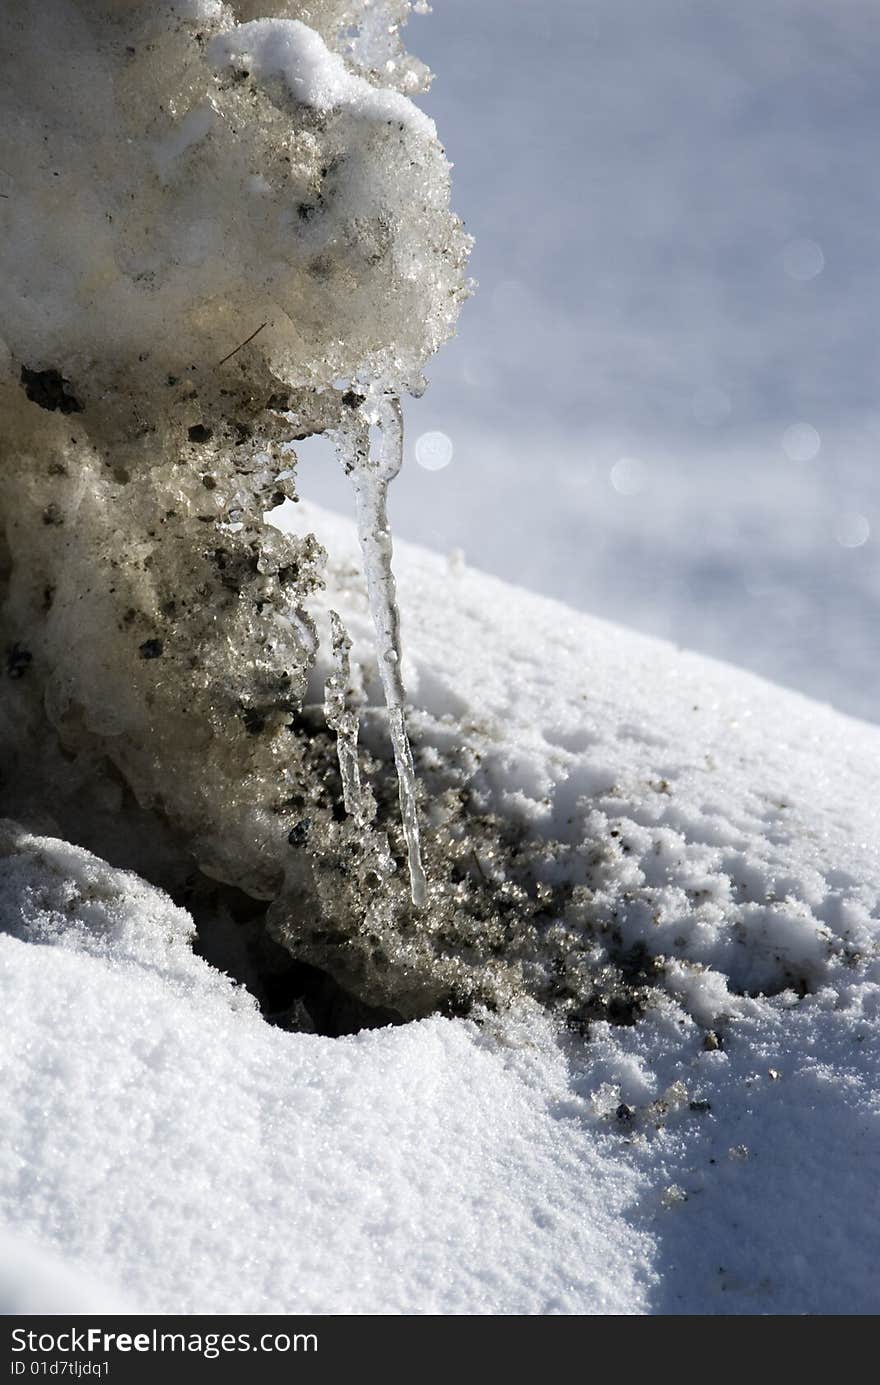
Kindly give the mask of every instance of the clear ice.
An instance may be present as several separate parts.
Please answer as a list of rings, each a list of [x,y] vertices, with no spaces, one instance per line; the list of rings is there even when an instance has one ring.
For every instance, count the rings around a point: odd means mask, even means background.
[[[357,750],[359,730],[359,720],[356,708],[350,705],[348,692],[350,681],[350,657],[351,641],[337,612],[330,611],[333,668],[325,686],[325,714],[328,725],[335,731],[345,811],[361,826],[372,820],[374,810],[372,796],[365,792],[361,782]]]
[[[388,714],[390,732],[398,778],[402,823],[408,858],[412,902],[422,908],[427,900],[427,883],[421,858],[415,769],[405,721],[405,690],[402,673],[400,623],[392,565],[392,540],[387,511],[387,488],[401,469],[403,452],[403,421],[399,397],[375,391],[354,411],[348,426],[337,433],[339,456],[354,488],[358,534],[363,556],[366,587],[376,638],[378,663]]]

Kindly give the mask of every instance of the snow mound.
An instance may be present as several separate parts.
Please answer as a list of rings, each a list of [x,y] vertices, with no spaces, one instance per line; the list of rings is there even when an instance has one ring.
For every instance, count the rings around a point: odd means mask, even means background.
[[[141,427],[169,411],[183,387],[217,401],[277,382],[312,391],[365,372],[414,383],[426,359],[451,332],[465,291],[461,273],[469,242],[449,210],[449,169],[432,123],[395,85],[416,93],[425,83],[417,67],[397,67],[398,29],[410,6],[384,8],[387,56],[376,68],[369,30],[377,23],[365,4],[267,5],[276,17],[248,19],[249,4],[161,4],[108,0],[51,0],[38,6],[5,7],[0,19],[0,108],[9,137],[4,157],[0,305],[3,384],[53,390],[64,412],[112,411],[116,394],[115,442],[129,430],[134,395]]]
[[[208,989],[236,1008],[253,1009],[255,1004],[247,992],[231,987],[225,977],[204,967],[193,953],[195,930],[191,916],[158,890],[130,872],[114,869],[83,849],[51,838],[34,836],[8,821],[0,821],[0,931],[23,942],[61,948],[99,959],[115,972],[147,971],[161,978],[163,984],[180,994]]]
[[[0,1062],[5,1140],[0,1151],[0,1221],[38,1257],[71,1270],[143,1311],[381,1313],[876,1313],[879,1230],[865,1212],[880,1176],[879,992],[872,948],[877,883],[876,818],[879,732],[730,669],[591,620],[445,561],[403,546],[400,567],[417,764],[458,743],[468,749],[486,809],[518,817],[529,840],[547,842],[546,877],[579,881],[597,901],[586,917],[595,949],[641,946],[659,965],[636,1024],[590,1018],[586,1039],[529,1001],[480,1020],[434,1018],[337,1040],[268,1026],[240,990],[188,951],[187,917],[158,891],[66,844],[4,828],[0,983],[7,1035]],[[345,522],[310,510],[301,522],[317,528],[332,554],[332,592],[363,650],[365,734],[382,715],[379,672],[371,669],[368,604],[350,560],[356,538]],[[80,1302],[68,1286],[35,1291],[43,1307]]]
[[[2,1158],[3,1216],[51,1256],[77,1258],[95,1279],[125,1284],[141,1305],[163,1310],[270,1312],[365,1310],[372,1301],[390,1311],[407,1311],[416,1284],[426,1296],[423,1311],[465,1311],[511,1289],[500,1265],[512,1217],[527,1233],[530,1214],[513,1191],[506,1209],[492,1206],[503,1166],[520,1166],[523,1182],[570,1200],[575,1189],[560,1178],[541,1117],[547,1072],[561,1091],[563,1067],[546,1024],[533,1025],[524,1050],[499,1061],[475,1027],[432,1021],[416,1028],[384,1031],[347,1044],[286,1034],[266,1025],[223,977],[180,947],[188,935],[186,915],[141,882],[61,843],[7,831],[3,889],[2,987],[11,1040],[3,1065],[5,1152]],[[612,1255],[624,1282],[630,1282],[613,1220],[614,1198],[575,1238],[585,1246],[580,1289],[623,1311],[629,1295],[596,1283],[594,1262]],[[531,1285],[514,1286],[536,1310],[548,1290],[569,1303],[568,1277],[540,1245],[522,1264]],[[447,1231],[460,1245],[412,1265],[412,1235],[436,1197],[445,1205]],[[469,1255],[488,1230],[486,1269],[474,1271]],[[390,1273],[372,1259],[378,1237],[398,1269]],[[616,1201],[625,1206],[632,1177],[621,1174]],[[480,1228],[476,1211],[490,1205],[493,1228]],[[418,1147],[418,1173],[398,1140]],[[459,1081],[469,1086],[471,1108],[460,1103]],[[231,1301],[232,1263],[242,1277]],[[284,1231],[267,1245],[269,1225]]]

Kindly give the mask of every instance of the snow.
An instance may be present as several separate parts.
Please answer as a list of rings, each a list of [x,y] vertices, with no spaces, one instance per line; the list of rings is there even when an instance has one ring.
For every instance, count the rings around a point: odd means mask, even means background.
[[[396,86],[412,87],[419,71],[400,55],[401,70],[372,71],[370,43],[358,59],[345,33],[364,5],[325,0],[307,7],[316,28],[282,15],[235,23],[250,4],[171,6],[97,0],[48,0],[39,6],[5,7],[0,14],[0,112],[8,132],[0,204],[0,390],[18,391],[21,369],[58,371],[87,415],[83,425],[118,455],[137,411],[139,427],[150,417],[160,439],[179,391],[215,410],[239,408],[241,390],[301,389],[300,414],[339,378],[393,376],[399,388],[420,380],[423,363],[451,333],[466,291],[462,272],[470,243],[449,208],[449,169],[432,122]],[[398,2],[385,9],[387,51],[399,51],[398,29],[410,6]]]
[[[709,966],[739,993],[844,983],[853,966],[865,966],[880,981],[876,959],[879,868],[878,807],[867,786],[878,745],[877,732],[819,705],[707,660],[588,618],[436,557],[411,558],[405,546],[398,560],[400,589],[417,610],[403,625],[406,673],[415,710],[409,718],[417,754],[442,753],[453,738],[468,745],[481,764],[478,781],[496,812],[524,823],[555,846],[545,862],[546,880],[561,872],[574,882],[590,884],[589,921],[658,956],[668,954],[696,968]],[[352,571],[355,558],[347,528],[316,519],[313,507],[284,507],[296,530],[314,527],[335,565],[327,599],[342,614],[354,642],[353,657],[367,669],[367,702],[379,702],[363,590]]]
[[[437,1017],[336,1040],[268,1027],[248,997],[189,951],[187,917],[155,889],[64,844],[7,831],[3,839],[3,1149],[0,1158],[0,1218],[34,1262],[60,1270],[47,1304],[71,1312],[79,1300],[71,1278],[142,1311],[380,1313],[876,1313],[878,1230],[868,1211],[880,1173],[878,1122],[877,816],[880,733],[759,679],[598,621],[400,543],[397,557],[416,760],[447,738],[481,745],[494,804],[572,847],[547,866],[577,875],[584,841],[603,848],[604,901],[630,936],[670,959],[645,1013],[630,1026],[594,1021],[587,1039],[558,1029],[533,1002],[477,1022]],[[326,606],[339,609],[366,662],[373,644],[353,526],[300,505],[296,525],[317,529],[333,560]],[[365,733],[382,693],[377,670],[366,682]]]
[[[399,44],[410,1],[180,0],[53,0],[0,15],[0,112],[10,132],[0,202],[0,442],[17,501],[5,522],[2,621],[9,676],[1,711],[7,820],[0,823],[0,1118],[0,1228],[15,1273],[0,1278],[9,1311],[439,1313],[876,1312],[878,1229],[864,1214],[880,1172],[877,1068],[880,732],[730,668],[589,618],[420,549],[398,546],[398,611],[385,490],[401,464],[399,391],[423,392],[422,367],[458,319],[470,242],[449,207],[449,167],[430,118],[409,103],[427,75]],[[614,370],[584,367],[582,303],[567,283],[576,332],[512,277],[493,289],[494,331],[527,322],[493,358],[506,387],[487,391],[513,427],[528,409],[526,473],[499,436],[486,473],[525,521],[509,550],[520,578],[544,562],[529,495],[541,489],[588,572],[594,550],[581,518],[598,492],[555,438],[592,392],[611,401]],[[634,431],[607,430],[599,455],[611,544],[673,542],[676,504],[641,444],[664,411],[655,398],[634,411],[629,372],[623,388]],[[290,446],[316,434],[336,438],[354,486],[357,525],[297,503]],[[781,199],[772,233],[778,282],[807,301],[834,277],[831,243]],[[760,373],[694,369],[691,343],[656,377],[683,394],[699,427],[722,428]],[[829,429],[797,391],[762,419],[780,464],[814,477],[828,456]],[[528,153],[533,80],[515,83],[515,223],[539,228],[541,272],[557,260]],[[698,483],[722,511],[688,552],[709,573],[741,540],[742,469]],[[803,544],[803,525],[790,534],[791,488],[764,474],[750,495],[763,561]],[[469,450],[445,418],[423,416],[413,472],[435,486],[456,478]],[[541,49],[554,76],[546,166],[570,187],[565,78],[563,24]],[[820,517],[845,563],[867,548],[873,525],[856,491]],[[662,240],[662,205],[640,187],[632,221],[641,239]],[[646,368],[656,343],[632,327],[626,357]],[[471,520],[481,562],[495,559],[478,503]],[[596,186],[587,222],[601,224],[608,199]],[[615,294],[613,274],[594,288],[599,306]],[[670,174],[653,156],[649,191]],[[393,800],[393,743],[403,830]]]
[[[301,608],[322,567],[317,546],[288,543],[263,523],[263,512],[295,492],[288,443],[339,427],[378,384],[387,393],[423,389],[422,367],[452,330],[468,288],[463,274],[470,242],[450,208],[449,168],[432,123],[405,96],[419,71],[401,55],[398,29],[410,9],[406,0],[379,5],[386,33],[381,44],[371,16],[354,51],[353,31],[369,4],[318,0],[294,20],[287,0],[256,20],[250,0],[218,7],[155,5],[135,0],[48,0],[45,5],[0,10],[0,115],[10,132],[0,217],[0,474],[19,501],[4,521],[0,638],[20,663],[0,709],[0,741],[9,765],[3,811],[132,866],[121,819],[160,807],[173,866],[154,877],[174,889],[191,870],[278,906],[288,929],[303,911],[324,932],[308,892],[326,885],[338,925],[342,874],[374,877],[377,842],[365,854],[315,769],[303,770],[310,737],[289,735],[314,649],[314,630]],[[424,895],[401,681],[393,677],[393,724],[415,897]],[[290,834],[307,820],[310,848],[295,854]],[[340,851],[314,849],[325,827]],[[359,879],[349,893],[364,922]]]
[[[638,1247],[638,1232],[619,1233],[614,1211],[631,1200],[637,1178],[614,1168],[585,1208],[581,1186],[597,1157],[578,1157],[576,1128],[559,1138],[546,1112],[547,1094],[565,1092],[560,1056],[528,1055],[521,1074],[516,1055],[494,1054],[468,1026],[438,1020],[342,1042],[283,1034],[240,1014],[209,994],[185,1006],[164,995],[160,978],[120,976],[111,990],[92,962],[32,950],[6,957],[16,979],[11,1020],[17,1043],[37,1045],[14,1093],[21,1115],[5,1128],[23,1172],[4,1168],[4,1215],[27,1219],[30,1235],[88,1256],[97,1273],[124,1282],[142,1309],[193,1312],[383,1312],[539,1311],[550,1301],[620,1310],[637,1301],[638,1257],[628,1266],[625,1247]],[[534,1236],[534,1215],[546,1209],[560,1218],[557,1236]],[[614,1282],[598,1267],[609,1259],[619,1269]]]
[[[71,1265],[24,1239],[4,1234],[0,1238],[0,1315],[34,1315],[74,1313],[124,1313],[132,1311],[132,1307],[104,1285],[97,1284],[81,1267]]]
[[[401,121],[431,138],[436,138],[436,128],[432,120],[398,92],[378,89],[363,78],[350,73],[341,56],[330,51],[318,33],[299,20],[264,19],[238,25],[231,33],[219,35],[210,44],[207,55],[221,68],[246,68],[256,81],[265,82],[281,77],[295,101],[325,113],[345,107],[357,117],[375,121]]]

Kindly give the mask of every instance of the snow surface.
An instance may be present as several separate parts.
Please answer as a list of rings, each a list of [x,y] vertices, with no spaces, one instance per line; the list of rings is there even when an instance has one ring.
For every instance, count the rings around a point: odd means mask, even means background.
[[[22,1280],[45,1310],[73,1312],[85,1292],[146,1311],[378,1313],[860,1313],[880,1311],[876,1190],[880,1168],[876,957],[880,732],[747,675],[597,621],[405,545],[397,556],[416,749],[445,734],[483,739],[498,807],[521,813],[534,829],[621,842],[606,860],[608,897],[619,897],[624,927],[678,964],[646,1015],[630,1028],[594,1023],[589,1039],[560,1034],[532,1007],[483,1024],[438,1018],[336,1040],[268,1027],[249,998],[189,952],[189,920],[155,889],[66,845],[5,830],[0,842],[3,1131],[0,1165],[0,1220],[26,1253]],[[357,539],[348,523],[300,506],[296,525],[317,527],[335,563],[328,604],[341,606],[355,642],[369,638],[366,594],[352,574]],[[767,996],[739,992],[783,984],[788,968],[803,984]]]
[[[67,1264],[57,1256],[25,1240],[4,1233],[0,1238],[0,1315],[33,1315],[75,1313],[125,1313],[133,1311],[133,1307],[104,1285],[97,1284],[81,1267]]]
[[[587,880],[607,927],[616,926],[626,943],[712,969],[715,992],[706,1002],[683,971],[680,985],[708,1023],[727,980],[736,991],[783,990],[786,985],[844,985],[862,963],[880,980],[876,958],[880,863],[877,804],[868,786],[880,742],[871,728],[711,661],[589,618],[499,583],[452,560],[422,555],[415,564],[405,548],[398,564],[400,596],[416,608],[403,625],[404,677],[417,711],[408,718],[414,743],[426,756],[465,740],[482,763],[481,776],[494,810],[548,839],[547,879]],[[319,519],[311,506],[286,506],[272,515],[302,531],[313,527],[336,563],[326,601],[340,611],[354,640],[353,659],[375,668],[358,556],[347,527]],[[374,706],[381,701],[378,676],[366,679],[365,693]],[[315,690],[325,675],[325,659],[319,656]],[[745,1002],[727,995],[724,1003],[741,1010]]]

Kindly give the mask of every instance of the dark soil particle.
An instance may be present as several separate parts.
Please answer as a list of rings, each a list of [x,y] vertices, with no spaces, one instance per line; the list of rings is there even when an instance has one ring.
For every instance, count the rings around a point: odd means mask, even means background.
[[[293,826],[288,834],[288,841],[291,846],[301,846],[306,842],[312,824],[310,819],[305,818]]]
[[[22,678],[27,671],[32,662],[32,653],[16,642],[8,651],[6,663],[8,676],[15,680]]]

